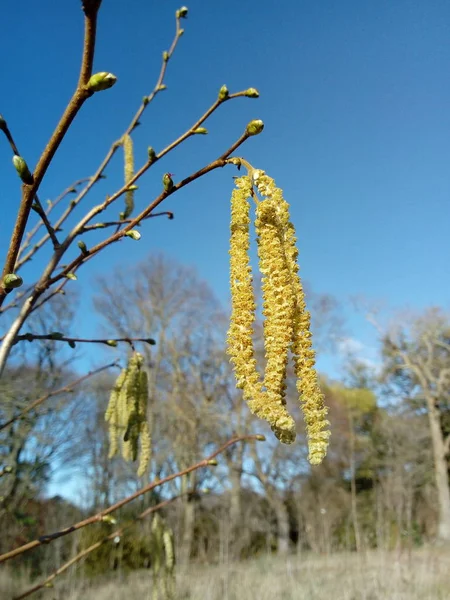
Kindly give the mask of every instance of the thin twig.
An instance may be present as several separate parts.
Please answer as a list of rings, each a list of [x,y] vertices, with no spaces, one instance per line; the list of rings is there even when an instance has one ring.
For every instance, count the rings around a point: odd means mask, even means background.
[[[15,225],[12,234],[2,274],[2,280],[8,273],[14,273],[17,258],[28,220],[32,204],[44,176],[58,148],[65,136],[72,122],[84,103],[91,94],[86,85],[92,73],[92,66],[96,35],[97,13],[101,2],[92,2],[90,10],[85,10],[85,32],[82,61],[79,83],[61,118],[43,152],[34,171],[32,184],[22,184],[22,197]],[[0,288],[0,307],[8,292],[1,283]]]
[[[59,243],[54,229],[50,223],[37,194],[36,193],[32,207],[35,211],[40,217],[43,223],[47,230],[48,237],[51,239],[55,250],[59,247]],[[4,133],[8,141],[14,156],[21,156],[17,146],[7,124],[3,118],[1,129]]]
[[[103,229],[109,227],[126,224],[133,222],[133,219],[129,218],[116,221],[112,221],[97,223],[90,225],[85,226],[80,233],[82,233],[94,230]],[[174,218],[174,213],[171,211],[161,211],[163,212],[148,214],[143,220],[151,218],[163,216],[167,216],[170,221]]]
[[[105,516],[121,508],[142,495],[175,479],[183,476],[204,467],[213,466],[215,457],[222,453],[231,446],[242,441],[262,441],[266,438],[260,435],[245,435],[243,436],[237,436],[231,439],[206,458],[191,466],[176,473],[157,480],[149,484],[127,497],[90,517],[76,523],[71,526],[52,534],[42,536],[35,540],[19,547],[0,556],[0,563],[7,561],[32,549],[51,542],[96,522],[101,522]]]
[[[224,167],[228,162],[229,155],[243,143],[248,139],[249,135],[246,131],[231,147],[216,160],[174,185],[170,191],[165,190],[146,208],[136,217],[129,222],[125,227],[80,255],[68,265],[57,275],[47,280],[44,290],[46,289],[72,272],[87,260],[104,248],[124,237],[126,233],[134,228],[144,219],[162,202],[169,196],[190,183],[215,169]],[[144,165],[135,175],[131,181],[112,196],[107,199],[103,206],[107,206],[126,191],[126,187],[139,178],[146,169],[148,165]],[[97,206],[93,211],[100,212]],[[75,230],[71,235],[78,235]]]
[[[21,600],[29,596],[33,593],[45,587],[49,587],[52,581],[86,556],[106,543],[121,535],[138,521],[144,519],[149,515],[169,505],[182,497],[191,493],[189,491],[166,500],[148,508],[133,519],[124,525],[95,543],[81,551],[68,561],[52,573],[45,579],[20,595],[13,598],[12,600]]]
[[[103,371],[113,367],[118,366],[118,362],[112,362],[87,373],[87,374],[75,380],[69,384],[46,394],[31,403],[24,409],[6,422],[0,424],[0,431],[4,429],[13,423],[22,418],[28,413],[33,410],[51,397],[65,393],[71,392],[74,388],[86,380],[98,374]]]
[[[138,126],[139,120],[147,107],[152,101],[163,89],[163,85],[168,63],[174,52],[181,35],[180,19],[176,16],[176,32],[168,53],[168,59],[162,61],[161,69],[155,86],[152,92],[148,95],[143,97],[143,101],[124,132],[119,139],[112,143],[107,153],[95,173],[89,180],[88,184],[83,188],[55,225],[56,229],[62,225],[73,210],[89,192],[92,188],[100,179],[104,177],[103,173],[118,149],[121,145],[121,141],[126,135],[130,135],[133,130]],[[41,241],[43,243],[49,239],[47,235]]]
[[[49,238],[49,236],[45,235],[28,251],[26,255],[22,257],[23,252],[30,246],[31,240],[39,230],[43,223],[40,219],[33,228],[26,234],[26,239],[22,244],[19,251],[16,263],[16,272],[27,262],[32,259],[32,257]],[[76,187],[89,180],[91,178],[83,178],[76,181],[62,192],[54,201],[50,202],[45,212],[47,217],[54,208],[68,195],[72,193],[76,193]],[[58,220],[54,226],[55,232],[59,230],[61,224]]]
[[[92,338],[81,338],[67,337],[57,331],[49,334],[39,334],[27,333],[17,336],[13,345],[15,345],[21,341],[32,342],[38,340],[48,340],[60,342],[65,342],[70,344],[83,343],[92,343],[103,344],[112,347],[121,342],[125,342],[129,344],[133,347],[134,342],[141,342],[153,345],[157,344],[153,338],[138,338],[140,337],[133,338],[129,337],[105,339],[105,338],[98,339]]]

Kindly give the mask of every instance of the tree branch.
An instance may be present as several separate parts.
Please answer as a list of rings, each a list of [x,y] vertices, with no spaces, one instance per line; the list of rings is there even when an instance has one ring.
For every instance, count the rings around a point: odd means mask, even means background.
[[[147,485],[129,496],[92,516],[76,523],[71,526],[52,534],[42,536],[35,540],[19,547],[0,556],[0,563],[4,562],[37,547],[55,540],[87,526],[95,522],[101,522],[105,516],[121,508],[142,495],[175,479],[183,476],[202,468],[216,465],[214,459],[232,445],[242,441],[265,441],[264,435],[254,435],[240,436],[231,439],[206,458],[195,464],[179,472],[155,481]]]
[[[77,379],[71,383],[56,390],[46,394],[32,402],[24,409],[19,413],[7,421],[0,424],[0,431],[4,429],[13,423],[22,418],[28,413],[50,398],[57,395],[70,392],[77,386],[86,380],[94,376],[103,371],[115,366],[119,366],[117,362],[113,362],[89,372],[85,375]]]
[[[38,590],[49,586],[53,580],[89,554],[109,541],[113,541],[116,536],[120,536],[128,529],[138,521],[144,519],[151,514],[171,504],[178,499],[191,493],[192,492],[186,492],[161,502],[153,506],[148,508],[126,524],[80,552],[71,559],[65,563],[45,579],[20,595],[13,598],[12,600],[22,600]]]
[[[72,122],[85,101],[92,94],[86,87],[87,81],[91,74],[93,57],[95,48],[95,39],[97,16],[100,1],[88,3],[92,5],[89,10],[85,10],[85,33],[81,71],[79,84],[54,132],[44,150],[39,160],[33,175],[33,182],[29,184],[24,183],[22,187],[22,197],[17,218],[12,234],[7,255],[2,274],[2,280],[8,273],[14,273],[17,258],[28,220],[32,204],[44,176],[57,150]],[[0,284],[0,305],[1,307],[8,291]]]

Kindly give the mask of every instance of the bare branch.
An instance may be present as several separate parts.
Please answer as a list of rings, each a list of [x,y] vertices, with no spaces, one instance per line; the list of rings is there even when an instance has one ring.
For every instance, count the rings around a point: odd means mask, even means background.
[[[116,536],[120,536],[128,529],[138,521],[144,519],[151,514],[173,503],[178,499],[191,493],[189,491],[166,500],[148,508],[133,519],[124,525],[80,552],[71,559],[65,563],[45,579],[20,595],[13,598],[13,600],[21,600],[29,596],[40,589],[47,587],[56,578],[82,559],[106,543],[113,540]]]
[[[57,150],[72,122],[86,100],[92,93],[86,86],[92,71],[92,64],[95,46],[97,15],[100,1],[88,3],[91,5],[85,16],[85,33],[82,62],[79,84],[68,105],[50,140],[46,146],[38,162],[32,178],[32,183],[24,183],[22,187],[22,198],[2,274],[2,280],[8,273],[14,273],[17,258],[25,231],[33,201],[37,193],[43,178]],[[8,293],[6,289],[1,284],[0,289],[0,307]]]
[[[0,424],[0,431],[4,429],[13,423],[22,418],[28,413],[33,410],[51,397],[65,393],[69,393],[77,386],[86,380],[109,368],[117,366],[117,362],[113,362],[89,372],[85,375],[77,379],[71,383],[56,390],[48,393],[39,398],[31,403],[19,413],[7,421]]]
[[[248,435],[236,437],[231,439],[206,458],[191,466],[176,473],[157,480],[147,485],[129,496],[92,516],[76,523],[62,530],[49,535],[45,535],[16,549],[6,553],[0,556],[0,563],[7,561],[32,549],[60,538],[93,523],[102,521],[105,516],[121,508],[142,495],[175,479],[181,477],[199,469],[211,466],[215,466],[216,462],[214,459],[232,445],[242,441],[262,441],[266,438],[260,435]]]

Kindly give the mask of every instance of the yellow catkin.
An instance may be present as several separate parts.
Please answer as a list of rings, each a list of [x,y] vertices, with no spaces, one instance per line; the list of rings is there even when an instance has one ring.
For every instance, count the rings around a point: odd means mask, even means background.
[[[230,274],[230,280],[232,303],[232,311],[227,339],[228,343],[228,353],[234,366],[237,383],[237,387],[243,389],[244,398],[255,415],[268,421],[278,437],[287,444],[295,440],[295,423],[287,411],[282,400],[264,392],[262,383],[257,371],[252,338],[256,307],[252,282],[252,273],[249,256],[250,238],[249,230],[250,220],[250,204],[248,199],[251,194],[252,184],[250,177],[241,177],[236,180],[237,189],[233,190],[231,202]]]
[[[295,438],[295,422],[285,409],[286,376],[289,346],[293,332],[293,320],[294,300],[290,286],[290,274],[287,265],[277,217],[275,200],[271,198],[257,204],[255,226],[258,238],[259,269],[262,275],[262,284],[264,327],[264,340],[266,364],[264,382],[266,398],[265,403],[268,413],[268,419],[276,436],[286,443],[293,442]]]
[[[138,471],[139,476],[144,474],[149,463],[151,452],[150,428],[147,419],[148,385],[147,373],[143,368],[143,357],[138,353],[132,353],[126,368],[120,374],[113,389],[105,415],[105,419],[109,422],[110,446],[110,457],[115,455],[118,449],[118,441],[120,441],[122,458],[127,461],[135,461],[140,453]]]
[[[106,412],[105,413],[105,419],[109,424],[109,435],[110,443],[109,458],[112,458],[118,452],[118,445],[117,441],[119,429],[119,396],[127,376],[128,366],[122,370],[112,390]]]
[[[122,143],[124,154],[124,183],[127,184],[132,178],[134,174],[134,161],[133,142],[131,136],[128,134],[123,137]],[[127,219],[131,214],[134,208],[134,190],[128,190],[125,194],[125,209],[121,216],[123,219]]]
[[[292,293],[295,303],[293,317],[293,329],[292,350],[298,390],[308,438],[309,460],[311,464],[320,464],[326,454],[330,433],[328,429],[329,423],[326,417],[328,411],[324,403],[324,397],[320,390],[315,364],[315,353],[312,347],[312,336],[310,328],[310,314],[306,309],[306,304],[304,290],[299,274],[297,242],[294,226],[290,220],[289,205],[284,199],[281,190],[277,188],[273,179],[265,175],[261,175],[256,180],[257,189],[264,195],[274,200],[276,204],[280,230],[284,238],[284,247],[287,264],[290,274]]]
[[[289,350],[293,353],[294,365],[308,439],[309,459],[312,464],[319,464],[326,453],[329,435],[324,397],[320,390],[315,365],[315,355],[311,343],[310,316],[306,308],[303,288],[298,272],[296,239],[294,227],[290,220],[288,203],[283,198],[282,190],[276,187],[274,180],[261,171],[251,170],[252,177],[238,177],[231,201],[230,278],[232,302],[232,311],[228,336],[228,353],[234,366],[238,389],[243,389],[243,395],[253,413],[269,422],[276,436],[284,443],[292,443],[295,438],[295,424],[285,405],[287,365]],[[258,238],[259,267],[263,277],[262,283],[264,326],[264,342],[266,362],[265,375],[262,383],[257,371],[252,338],[255,315],[255,304],[249,255],[250,241],[250,198],[254,184],[265,199],[257,204],[255,226]]]

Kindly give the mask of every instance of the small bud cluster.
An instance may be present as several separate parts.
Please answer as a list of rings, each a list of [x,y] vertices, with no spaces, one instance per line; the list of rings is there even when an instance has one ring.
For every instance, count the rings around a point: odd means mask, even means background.
[[[289,206],[283,197],[282,190],[276,187],[274,180],[265,175],[263,171],[253,170],[251,176],[237,178],[231,201],[230,275],[232,302],[232,312],[228,338],[228,352],[234,365],[238,388],[243,389],[244,397],[253,413],[269,422],[276,436],[284,443],[292,443],[296,438],[295,423],[286,407],[286,383],[288,356],[292,352],[300,397],[308,437],[310,464],[319,464],[325,456],[329,437],[327,413],[319,387],[315,368],[315,355],[311,345],[310,316],[306,308],[304,293],[298,271],[295,231],[289,215]],[[255,227],[257,233],[259,264],[262,280],[264,327],[264,342],[266,362],[263,382],[257,371],[252,338],[256,307],[252,283],[252,273],[249,256],[250,240],[250,204],[249,199],[253,192],[253,185],[265,199],[257,203]]]
[[[109,458],[113,457],[119,451],[119,440],[121,444],[121,454],[125,461],[136,461],[138,454],[140,441],[140,459],[137,474],[142,476],[147,468],[150,458],[151,449],[150,428],[147,419],[148,385],[147,373],[143,368],[143,356],[136,352],[131,355],[126,368],[122,370],[111,393],[109,403],[105,415],[105,419],[109,424],[110,447]]]

